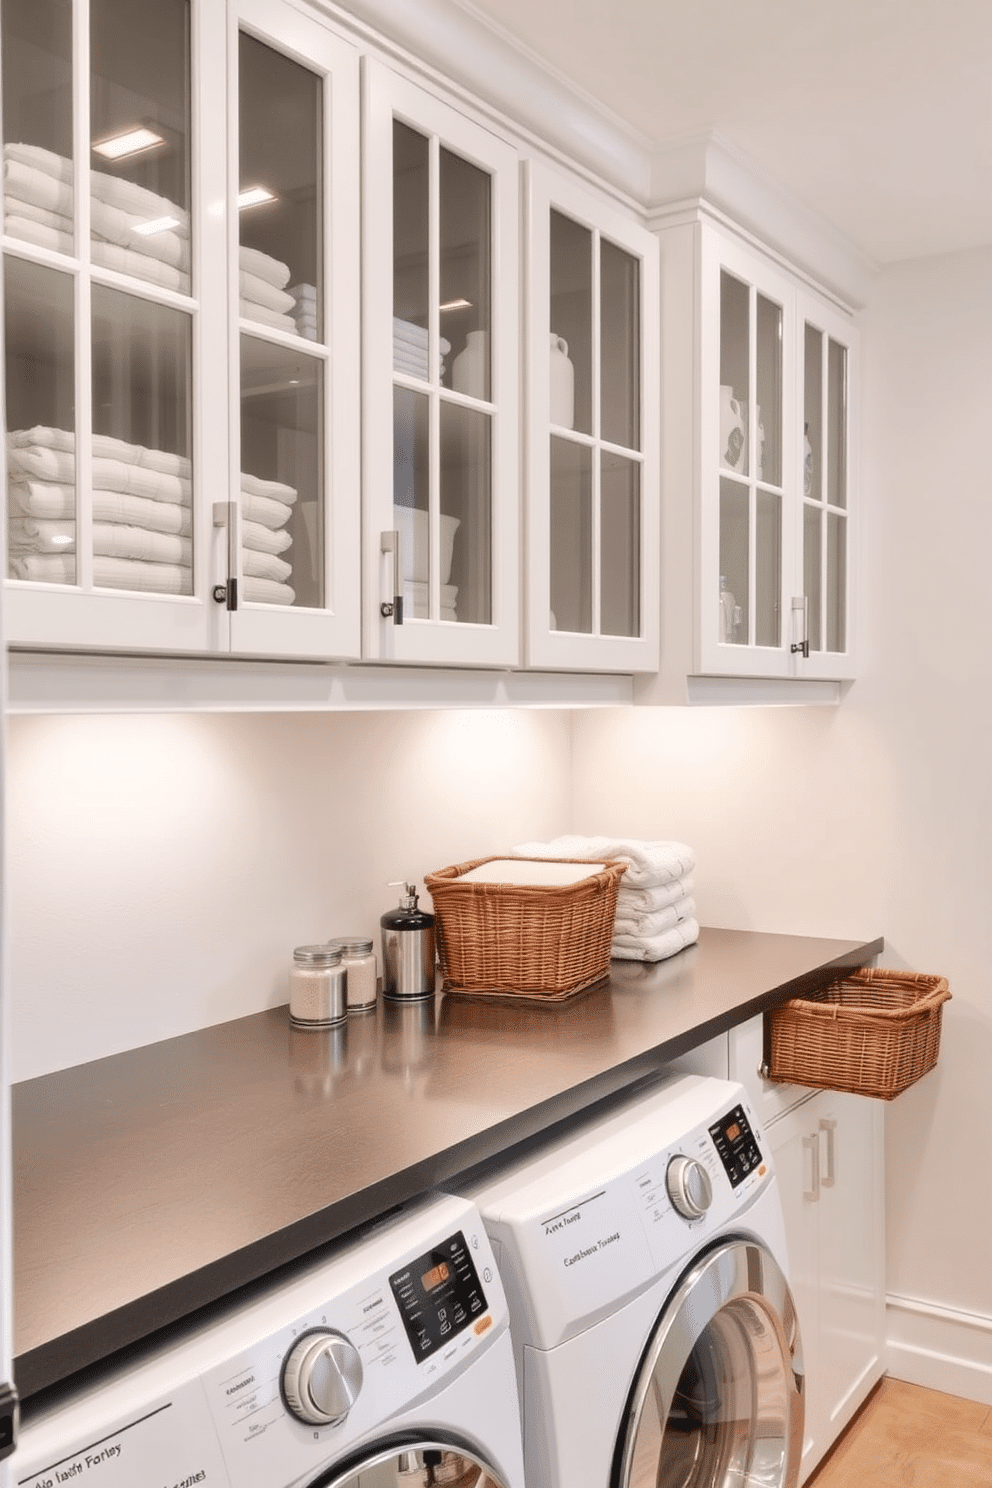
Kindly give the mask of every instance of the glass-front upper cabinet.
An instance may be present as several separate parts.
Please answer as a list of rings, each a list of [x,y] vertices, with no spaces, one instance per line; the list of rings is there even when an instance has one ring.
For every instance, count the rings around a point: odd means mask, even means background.
[[[518,161],[513,148],[413,84],[371,61],[366,64],[364,242],[366,439],[365,654],[374,659],[512,665],[519,661],[518,412]]]
[[[5,348],[8,640],[14,644],[206,649],[224,636],[210,595],[213,556],[199,494],[224,467],[223,443],[198,416],[194,376],[209,375],[208,345],[223,346],[226,311],[201,293],[221,240],[195,208],[191,191],[194,121],[202,117],[203,98],[194,98],[194,55],[205,47],[209,22],[189,0],[88,0],[2,0],[4,311]],[[200,163],[203,182],[216,180],[224,149],[205,146]]]
[[[841,313],[803,290],[793,277],[731,238],[702,230],[702,331],[700,351],[701,494],[699,520],[699,670],[710,675],[841,679],[852,675],[849,568],[850,423],[853,329]]]
[[[228,76],[238,80],[230,136],[229,210],[231,319],[239,331],[231,340],[231,468],[228,603],[234,652],[358,657],[360,644],[359,239],[359,68],[355,50],[297,9],[260,0],[240,0],[232,9]]]
[[[527,483],[527,658],[530,665],[595,670],[654,671],[658,663],[658,271],[658,243],[646,229],[579,185],[543,167],[529,163],[527,185],[528,478]]]

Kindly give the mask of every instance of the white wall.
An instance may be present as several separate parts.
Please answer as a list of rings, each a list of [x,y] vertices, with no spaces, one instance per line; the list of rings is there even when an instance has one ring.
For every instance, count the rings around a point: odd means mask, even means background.
[[[862,609],[864,675],[838,709],[651,710],[575,716],[573,749],[574,829],[680,837],[698,849],[697,896],[702,922],[763,930],[887,938],[883,964],[948,974],[954,999],[946,1008],[939,1069],[888,1108],[888,1274],[893,1372],[992,1400],[992,1267],[989,1263],[990,1201],[983,1147],[992,1078],[992,330],[992,250],[892,267],[881,276],[864,322],[864,432]]]
[[[562,713],[499,712],[238,716],[12,718],[9,722],[7,848],[13,1079],[20,1080],[286,1002],[292,947],[346,933],[378,934],[379,918],[399,897],[386,881],[412,877],[540,835],[560,833],[568,826],[569,718]]]

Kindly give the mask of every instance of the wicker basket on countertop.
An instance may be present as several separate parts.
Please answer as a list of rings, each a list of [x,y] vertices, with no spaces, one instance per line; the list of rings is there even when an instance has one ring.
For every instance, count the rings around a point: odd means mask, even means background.
[[[436,941],[445,990],[478,996],[559,1001],[588,988],[608,976],[618,889],[627,865],[612,860],[599,864],[580,864],[591,871],[572,884],[521,884],[472,881],[464,875],[503,858],[494,855],[446,868],[424,877],[436,913]],[[521,863],[575,864],[577,860],[520,858]]]
[[[943,1003],[951,997],[946,977],[919,973],[861,968],[805,997],[792,999],[767,1013],[769,1028],[768,1075],[774,1080],[891,1100],[935,1066],[938,1057]]]

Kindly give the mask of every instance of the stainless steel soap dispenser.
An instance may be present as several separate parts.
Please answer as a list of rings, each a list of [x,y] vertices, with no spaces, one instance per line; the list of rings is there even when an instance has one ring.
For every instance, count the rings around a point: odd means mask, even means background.
[[[435,916],[419,907],[416,886],[410,882],[398,881],[389,885],[405,889],[398,908],[385,913],[380,919],[382,943],[383,996],[396,1000],[413,1000],[433,996],[435,989]]]

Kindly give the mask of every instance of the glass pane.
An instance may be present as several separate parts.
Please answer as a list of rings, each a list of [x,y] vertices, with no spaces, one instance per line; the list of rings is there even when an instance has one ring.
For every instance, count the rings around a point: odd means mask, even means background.
[[[327,602],[324,568],[326,506],[323,470],[323,362],[248,336],[241,337],[241,422],[242,594],[245,601],[319,608]]]
[[[822,435],[822,333],[807,323],[805,327],[804,365],[804,424],[803,491],[806,499],[821,501]]]
[[[844,508],[847,504],[846,473],[847,463],[847,349],[830,339],[828,345],[828,387],[827,500],[833,506]]]
[[[601,288],[600,323],[601,349],[601,434],[603,439],[633,449],[640,448],[640,299],[639,261],[606,240],[601,240],[600,259]]]
[[[426,379],[428,374],[429,227],[429,140],[398,121],[393,122],[393,327],[394,369],[405,374]]]
[[[92,347],[94,583],[99,587],[177,594],[192,593],[191,508],[191,320],[188,314],[94,284],[92,291]]]
[[[550,629],[588,634],[592,632],[592,457],[590,448],[558,437],[551,437],[550,588],[551,602]]]
[[[142,0],[90,0],[91,79],[90,115],[92,152],[90,173],[92,257],[95,263],[185,294],[190,290],[189,144],[190,92],[189,0],[157,0],[153,6]]]
[[[765,646],[779,646],[781,634],[781,496],[759,489],[756,504],[756,537],[755,644]]]
[[[66,583],[75,583],[76,524],[73,278],[9,257],[5,261],[5,355],[8,487],[8,573],[13,578]]]
[[[322,264],[323,195],[322,190],[322,81],[316,74],[249,35],[239,35],[239,168],[240,316],[315,341],[324,340]]]
[[[831,652],[842,652],[846,651],[847,523],[846,517],[831,512],[827,514],[827,650]]]
[[[780,487],[782,480],[782,343],[783,315],[781,307],[759,294],[757,298],[757,351],[755,428],[756,448],[754,473],[758,479]]]
[[[491,495],[492,491],[491,416],[481,411],[444,401],[440,407],[440,620],[492,624],[492,575],[493,571]]]
[[[807,602],[808,639],[811,651],[820,651],[822,647],[822,513],[819,508],[807,504],[804,508],[804,558],[804,592]]]
[[[590,231],[552,209],[550,216],[550,334],[551,341],[550,414],[552,424],[592,434],[592,235]]]
[[[2,62],[5,231],[12,236],[67,253],[73,253],[72,114],[72,0],[2,0]]]
[[[440,249],[439,277],[441,337],[439,368],[442,384],[475,398],[491,399],[491,180],[488,174],[443,148],[439,151]]]
[[[721,276],[720,409],[720,466],[746,475],[748,471],[747,441],[749,385],[749,333],[750,315],[748,286],[722,270]]]
[[[394,389],[394,523],[400,535],[405,614],[406,618],[427,618],[429,611],[430,548],[429,535],[429,401],[427,396],[397,385]]]
[[[637,463],[614,454],[603,452],[601,464],[601,618],[600,629],[603,634],[625,636],[640,635],[640,468]]]
[[[724,477],[720,482],[720,555],[719,640],[729,644],[747,644],[749,636],[748,597],[749,593],[749,497],[748,488]]]

